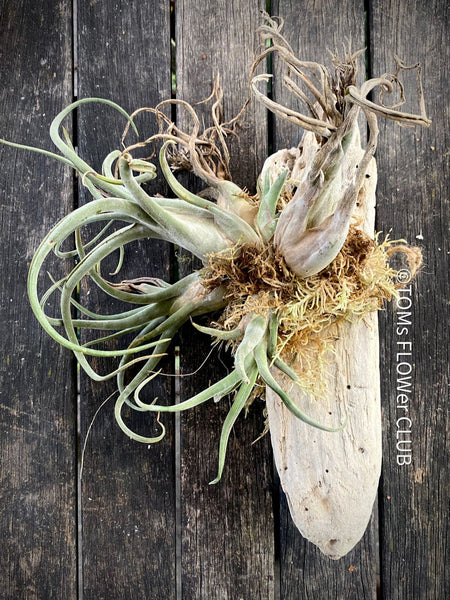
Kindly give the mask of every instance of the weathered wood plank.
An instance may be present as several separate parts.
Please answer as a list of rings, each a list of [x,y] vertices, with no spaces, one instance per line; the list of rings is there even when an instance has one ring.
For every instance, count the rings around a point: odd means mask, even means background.
[[[280,513],[280,582],[281,598],[290,600],[298,597],[320,599],[344,597],[355,598],[376,598],[377,542],[375,527],[377,514],[374,515],[367,531],[359,545],[345,557],[335,562],[323,556],[319,550],[303,538],[293,524],[289,514],[284,495],[281,491]],[[272,4],[272,14],[281,16],[285,21],[283,32],[286,39],[302,59],[315,61],[332,67],[329,50],[342,52],[350,41],[353,52],[365,46],[365,24],[363,3],[352,0],[339,3],[339,9],[329,0],[318,2],[293,2],[280,0]],[[274,150],[297,145],[303,132],[294,126],[275,117],[274,124]],[[298,109],[281,86],[280,81],[275,78],[273,92],[276,100]],[[363,80],[366,73],[362,59],[359,64]],[[277,73],[276,58],[274,64],[275,77]]]
[[[70,353],[62,349],[41,330],[28,305],[26,294],[27,271],[32,255],[43,236],[72,206],[72,176],[68,168],[33,153],[1,146],[0,194],[1,216],[0,223],[1,289],[0,304],[2,308],[0,378],[1,393],[0,412],[0,450],[1,462],[0,485],[1,563],[0,596],[6,599],[75,598],[77,577],[76,546],[76,394],[74,363]],[[71,5],[23,0],[0,2],[0,137],[53,150],[48,134],[50,120],[71,98]]]
[[[236,424],[230,440],[225,471],[221,481],[216,486],[207,486],[216,474],[220,431],[229,406],[228,398],[219,404],[209,403],[181,416],[182,472],[182,597],[186,599],[274,598],[274,559],[270,445],[268,436],[251,447],[251,443],[263,429],[261,401],[254,404],[247,419]],[[193,103],[209,95],[216,75],[220,74],[224,95],[224,120],[237,114],[247,95],[248,72],[252,62],[257,42],[255,31],[261,21],[260,9],[264,9],[264,2],[188,2],[181,0],[176,2],[177,97]],[[239,143],[231,144],[233,177],[237,183],[254,189],[258,172],[267,153],[265,111],[253,104],[248,110],[245,124],[241,130]],[[180,397],[184,399],[221,377],[230,364],[227,354],[221,351],[220,359],[215,352],[204,368],[192,377],[180,378]],[[210,350],[210,340],[185,328],[181,337],[181,368],[184,375],[197,369]],[[184,275],[192,265],[180,264],[180,270]]]
[[[425,3],[417,1],[395,2],[377,0],[371,3],[371,58],[373,74],[395,70],[393,52],[408,64],[422,63],[424,92],[428,114],[434,123],[427,130],[399,128],[391,122],[380,122],[378,204],[378,229],[387,232],[392,228],[392,238],[403,237],[421,247],[424,255],[424,267],[414,283],[405,282],[400,300],[381,317],[384,413],[384,463],[380,496],[381,536],[380,545],[382,598],[434,599],[447,597],[450,593],[448,571],[445,567],[448,532],[449,486],[443,472],[448,466],[448,436],[445,401],[448,388],[448,337],[446,313],[448,294],[447,232],[444,225],[448,218],[448,170],[449,122],[444,107],[448,86],[448,3],[438,0]],[[407,110],[417,112],[415,72],[406,72],[401,75],[406,84]]]
[[[391,69],[395,51],[408,63],[420,60],[424,66],[425,96],[433,126],[427,131],[410,131],[382,121],[379,148],[378,229],[414,242],[417,236],[425,255],[425,267],[397,309],[389,308],[381,319],[384,412],[384,467],[380,499],[381,598],[443,598],[450,595],[444,569],[448,488],[442,473],[446,466],[444,403],[447,365],[445,319],[448,275],[445,269],[445,181],[448,122],[444,121],[443,92],[449,88],[444,60],[446,8],[441,0],[429,3],[373,1],[370,6],[370,52],[373,75]],[[72,173],[52,161],[0,146],[2,170],[0,176],[2,284],[0,301],[3,308],[0,421],[2,546],[0,560],[5,566],[0,583],[2,598],[76,598],[76,488],[75,369],[69,351],[60,349],[40,331],[24,299],[26,268],[37,245],[51,225],[70,210],[72,203]],[[259,403],[251,408],[250,418],[236,425],[222,482],[211,488],[207,484],[215,475],[219,434],[228,406],[210,404],[182,417],[182,598],[374,598],[377,563],[376,520],[354,553],[336,564],[322,557],[296,532],[281,494],[280,514],[273,515],[269,438],[250,446],[262,427]],[[125,439],[112,420],[112,401],[101,409],[88,438],[82,485],[84,594],[86,598],[176,598],[174,434],[169,417],[167,441],[150,449]],[[48,122],[71,98],[71,16],[66,4],[3,1],[0,6],[0,136],[46,146]],[[169,3],[136,3],[100,3],[79,1],[80,96],[96,95],[115,99],[129,110],[170,96]],[[176,2],[178,96],[194,102],[209,94],[215,73],[220,71],[225,92],[225,115],[233,115],[245,97],[246,78],[263,3],[196,3]],[[305,57],[328,62],[326,48],[339,48],[348,34],[355,49],[364,45],[363,3],[297,2],[280,1],[271,11],[286,18],[285,36]],[[117,147],[122,130],[122,121],[101,107],[79,111],[78,141],[83,155],[97,167],[107,150]],[[247,113],[259,115],[241,134],[241,146],[233,149],[236,181],[251,187],[266,151],[265,112],[253,107]],[[158,244],[142,259],[142,247],[132,249],[125,267],[131,273],[137,258],[145,273],[170,277],[171,254]],[[189,327],[181,336],[183,374],[195,370],[210,350],[209,342]],[[95,412],[114,387],[82,380],[81,440]],[[223,353],[198,375],[180,380],[183,399],[221,376]],[[412,464],[398,465],[397,436],[399,416],[411,417]],[[396,403],[400,361],[413,365],[406,413]],[[275,122],[275,148],[299,142],[298,133]],[[170,381],[159,380],[154,395],[174,397]],[[412,356],[397,357],[398,342],[411,342]],[[409,313],[405,333],[396,333],[403,308]],[[414,74],[408,73],[407,95],[414,98]],[[275,551],[279,551],[279,590],[273,562]],[[102,300],[91,291],[91,308]],[[182,275],[192,265],[180,264]]]
[[[163,442],[149,447],[127,439],[115,423],[113,416],[113,399],[99,412],[88,439],[82,482],[82,525],[83,589],[87,598],[175,598],[175,500],[173,430],[170,418],[165,420],[167,435]],[[170,96],[170,47],[169,2],[90,2],[83,0],[78,2],[78,69],[79,97],[98,96],[112,99],[130,111],[143,106],[153,106]],[[121,135],[125,124],[113,111],[100,106],[92,106],[78,112],[78,143],[81,155],[98,168],[108,152],[120,146]],[[170,279],[172,256],[169,247],[147,241],[126,250],[124,268],[116,280],[126,277],[153,276]],[[96,410],[114,389],[114,385],[94,384],[82,376],[80,406],[82,439]],[[82,291],[83,298],[91,309],[114,310],[103,294],[97,294],[91,287]],[[159,377],[151,391],[162,400],[167,396],[172,404],[172,379]],[[154,425],[154,420],[134,415],[129,422],[130,426],[146,434]],[[151,118],[136,121],[143,136],[148,137]],[[173,365],[166,363],[164,369],[173,371]],[[158,192],[164,192],[158,180]]]

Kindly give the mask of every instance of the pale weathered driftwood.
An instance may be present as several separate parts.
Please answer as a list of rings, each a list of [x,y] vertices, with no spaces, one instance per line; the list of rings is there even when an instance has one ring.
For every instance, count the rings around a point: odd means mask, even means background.
[[[377,313],[372,313],[359,323],[341,322],[336,325],[336,345],[327,370],[328,397],[323,400],[311,400],[292,381],[275,369],[273,374],[303,411],[324,425],[337,427],[348,418],[346,426],[340,431],[332,433],[316,429],[300,421],[285,406],[277,395],[268,388],[266,395],[268,416],[275,461],[293,520],[303,536],[319,547],[323,553],[333,559],[338,559],[349,552],[360,540],[369,522],[377,490],[381,467],[381,423]],[[376,161],[372,158],[355,213],[362,220],[359,227],[372,236],[374,231],[376,172]],[[353,156],[362,155],[358,139]],[[350,160],[348,166],[352,163],[354,170],[359,160]]]

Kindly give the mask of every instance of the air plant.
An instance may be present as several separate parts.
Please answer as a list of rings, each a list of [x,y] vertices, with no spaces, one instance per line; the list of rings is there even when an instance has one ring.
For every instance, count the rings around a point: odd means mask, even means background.
[[[221,430],[217,483],[222,474],[229,435],[235,421],[254,396],[257,382],[274,391],[293,415],[310,426],[333,433],[345,426],[345,421],[332,428],[308,416],[278,381],[279,372],[304,393],[319,396],[326,393],[319,374],[326,368],[325,351],[333,346],[332,323],[361,318],[378,308],[395,293],[395,272],[389,265],[389,255],[400,248],[388,240],[377,241],[359,229],[354,214],[378,142],[377,116],[408,125],[428,125],[419,83],[420,115],[407,114],[367,98],[376,87],[386,94],[401,86],[397,75],[384,75],[356,86],[356,62],[360,53],[347,53],[343,60],[334,57],[334,73],[318,63],[299,60],[281,35],[279,22],[269,18],[260,30],[264,48],[253,65],[251,84],[253,96],[278,116],[306,131],[298,147],[277,152],[266,159],[253,196],[231,181],[226,137],[235,131],[238,117],[227,123],[220,122],[222,92],[217,80],[211,97],[213,125],[201,132],[200,120],[194,108],[182,100],[169,100],[150,110],[156,117],[160,131],[146,140],[107,155],[100,174],[79,157],[61,123],[67,115],[88,102],[98,102],[114,108],[128,121],[127,134],[140,110],[130,115],[112,101],[96,98],[78,100],[59,113],[51,125],[50,136],[61,155],[17,144],[10,145],[50,155],[76,170],[93,199],[62,219],[44,238],[31,263],[27,290],[36,318],[51,337],[73,351],[83,370],[97,382],[116,376],[118,393],[115,405],[116,422],[129,437],[144,443],[154,443],[164,436],[145,436],[131,431],[122,414],[125,406],[140,412],[181,412],[206,401],[234,394],[232,405]],[[235,363],[232,372],[208,388],[172,407],[142,400],[142,389],[157,373],[158,364],[181,325],[204,314],[214,319],[207,326],[193,323],[198,330],[231,347]],[[135,279],[113,283],[102,273],[102,263],[115,252],[140,239],[165,239],[201,259],[202,267],[171,285],[145,273]],[[259,88],[270,76],[255,71],[274,52],[285,71],[283,84],[304,105],[305,113],[297,112],[268,98]],[[75,293],[85,279],[127,307],[117,314],[93,313],[80,304]],[[144,184],[157,176],[151,160],[133,157],[136,148],[159,143],[160,170],[175,197],[151,196]],[[52,252],[61,260],[75,260],[76,266],[63,278],[52,278],[50,288],[41,296],[38,291],[44,264]],[[208,186],[198,195],[182,185],[174,173],[182,168],[191,171]],[[191,131],[182,131],[163,111],[173,102],[190,116]],[[119,365],[106,375],[98,374],[88,360],[91,356],[119,357]],[[370,136],[363,152],[356,151],[360,143],[357,119],[361,112],[366,118]],[[121,349],[102,350],[103,343],[113,339],[118,342],[131,334],[133,340]],[[47,303],[53,295],[59,295],[59,315],[47,315]],[[90,225],[104,223],[103,229],[87,240]],[[95,332],[95,340],[80,342],[80,331]],[[74,235],[75,249],[63,250],[64,243]],[[417,254],[401,245],[402,250],[418,260]],[[320,353],[310,354],[311,343]],[[398,60],[398,71],[406,67]]]

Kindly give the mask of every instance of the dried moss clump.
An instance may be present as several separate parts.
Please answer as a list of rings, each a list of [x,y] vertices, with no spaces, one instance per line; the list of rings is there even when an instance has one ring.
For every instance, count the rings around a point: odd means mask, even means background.
[[[401,244],[386,237],[380,243],[378,235],[374,240],[352,224],[345,243],[337,257],[320,273],[303,279],[290,270],[280,254],[269,243],[262,248],[250,245],[238,245],[209,256],[208,266],[204,269],[202,283],[210,291],[220,286],[226,290],[227,305],[215,326],[220,330],[230,331],[238,328],[248,315],[260,314],[265,317],[274,312],[278,315],[277,355],[290,365],[295,364],[300,386],[314,396],[322,396],[326,391],[323,374],[327,363],[326,354],[333,350],[336,333],[335,324],[342,320],[355,321],[363,318],[373,311],[380,310],[386,302],[397,296],[397,271],[389,265],[389,259],[393,253],[400,252],[405,254],[411,273],[415,275],[421,264],[421,249]]]

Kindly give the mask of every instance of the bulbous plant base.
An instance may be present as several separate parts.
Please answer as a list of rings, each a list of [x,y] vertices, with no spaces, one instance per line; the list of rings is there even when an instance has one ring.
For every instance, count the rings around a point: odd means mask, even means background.
[[[345,427],[336,432],[326,432],[309,426],[295,417],[269,387],[266,392],[268,419],[275,462],[293,521],[304,537],[319,547],[324,554],[333,559],[339,559],[350,551],[361,539],[370,519],[380,476],[382,455],[378,327],[376,313],[371,313],[358,322],[340,321],[333,325],[335,337],[334,351],[329,353],[325,376],[326,398],[312,399],[277,369],[273,369],[273,375],[299,407],[312,418],[330,427],[337,427],[346,421]],[[376,164],[372,158],[354,214],[358,227],[372,237],[374,229],[375,209]],[[354,154],[362,154],[356,142]]]

